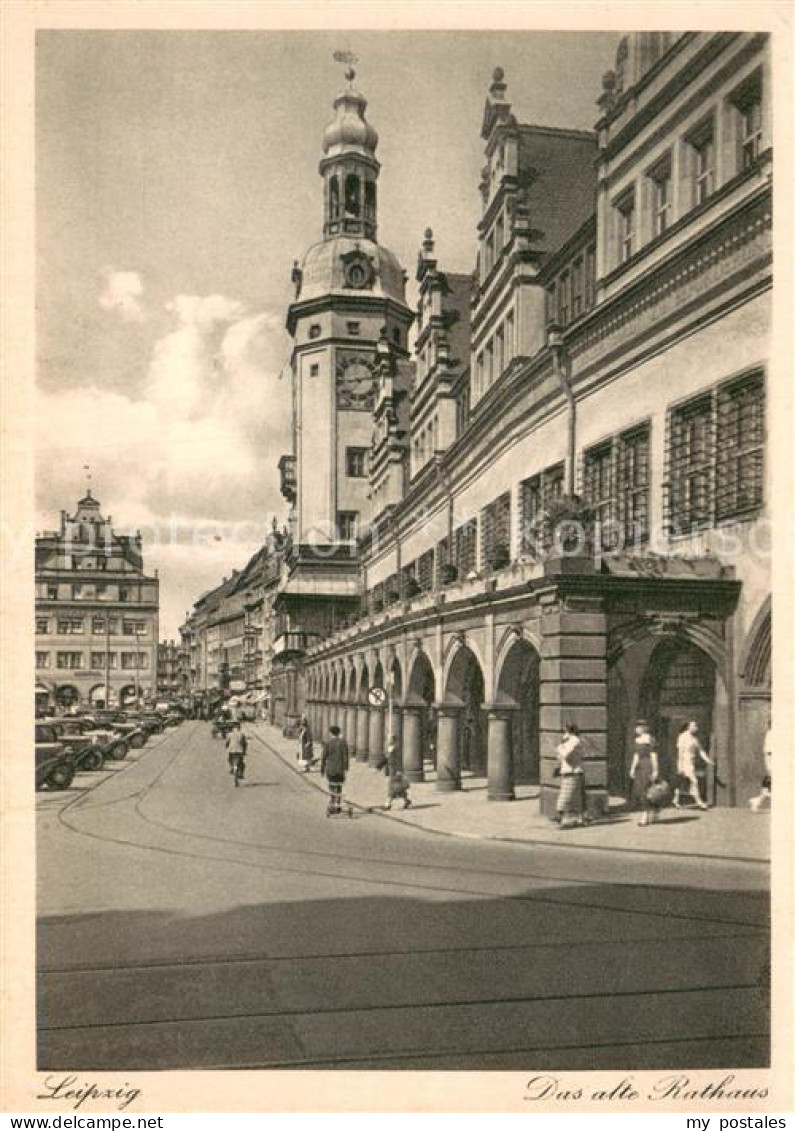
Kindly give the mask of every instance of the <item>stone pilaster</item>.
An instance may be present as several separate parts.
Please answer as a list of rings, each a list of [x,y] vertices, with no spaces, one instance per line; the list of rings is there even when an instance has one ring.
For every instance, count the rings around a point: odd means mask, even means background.
[[[540,671],[540,807],[543,814],[554,815],[559,785],[553,771],[557,764],[556,750],[565,724],[575,724],[580,732],[584,765],[587,811],[593,815],[605,813],[608,807],[607,774],[607,663],[606,659],[607,625],[601,598],[573,594],[563,578],[560,583],[538,594],[542,610],[541,626],[543,641]]]

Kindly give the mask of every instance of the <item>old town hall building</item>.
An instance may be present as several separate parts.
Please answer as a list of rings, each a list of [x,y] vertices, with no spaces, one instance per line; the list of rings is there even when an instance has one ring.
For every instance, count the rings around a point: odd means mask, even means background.
[[[485,158],[473,278],[446,273],[431,231],[421,240],[413,365],[409,362],[404,274],[393,256],[376,242],[376,136],[352,85],[339,96],[323,142],[324,233],[294,273],[296,294],[287,319],[293,338],[294,450],[282,460],[283,490],[294,512],[278,595],[274,671],[291,684],[279,722],[288,727],[305,711],[319,732],[338,721],[361,760],[379,756],[384,746],[384,712],[366,701],[369,687],[387,689],[406,774],[454,791],[469,774],[484,777],[492,800],[513,799],[517,783],[537,786],[544,813],[555,807],[555,749],[563,723],[578,723],[584,738],[588,808],[603,811],[611,796],[626,795],[635,721],[645,717],[658,737],[666,776],[680,726],[695,719],[718,767],[708,791],[714,804],[743,804],[758,787],[770,701],[769,459],[766,452],[770,298],[772,281],[770,76],[768,38],[750,33],[635,33],[623,39],[604,83],[593,133],[518,122],[499,67],[488,90],[482,127]]]

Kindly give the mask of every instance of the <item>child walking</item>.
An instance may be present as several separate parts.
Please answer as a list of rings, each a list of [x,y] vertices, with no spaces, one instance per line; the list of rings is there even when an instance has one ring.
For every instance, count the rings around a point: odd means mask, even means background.
[[[384,758],[379,764],[379,768],[383,768],[384,772],[388,777],[386,802],[384,806],[384,810],[391,810],[392,802],[397,799],[402,799],[404,809],[409,808],[412,804],[409,794],[409,782],[402,770],[395,736],[391,735],[388,743],[387,752]]]

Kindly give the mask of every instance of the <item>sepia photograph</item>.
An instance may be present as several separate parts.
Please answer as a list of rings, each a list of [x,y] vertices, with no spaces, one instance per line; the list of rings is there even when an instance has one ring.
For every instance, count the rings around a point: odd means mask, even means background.
[[[410,1110],[415,1074],[513,1074],[515,1110],[566,1098],[574,1080],[610,1079],[636,1106],[770,1109],[773,832],[773,753],[787,760],[791,729],[773,697],[773,606],[773,550],[776,378],[773,341],[774,40],[767,20],[724,29],[661,29],[615,10],[626,26],[488,27],[469,28],[40,26],[35,29],[35,385],[31,387],[35,515],[28,515],[36,663],[11,709],[35,735],[35,1063],[30,1066],[30,1102],[66,1112],[89,1086],[87,1110],[139,1108],[137,1074],[271,1070],[271,1097],[315,1073],[391,1074],[393,1111]]]

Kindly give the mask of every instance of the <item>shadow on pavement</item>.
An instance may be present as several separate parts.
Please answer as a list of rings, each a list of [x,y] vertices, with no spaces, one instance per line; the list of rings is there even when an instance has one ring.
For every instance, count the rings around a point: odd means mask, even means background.
[[[767,1066],[769,1059],[769,1003],[768,896],[764,892],[670,889],[614,884],[534,887],[496,898],[431,885],[423,897],[404,895],[414,876],[409,865],[392,895],[342,896],[319,862],[317,875],[329,885],[329,897],[267,902],[267,868],[262,868],[262,900],[200,916],[141,909],[54,916],[39,921],[39,1070],[128,1071],[232,1067],[403,1069],[661,1070]],[[340,886],[353,882],[341,867]]]

